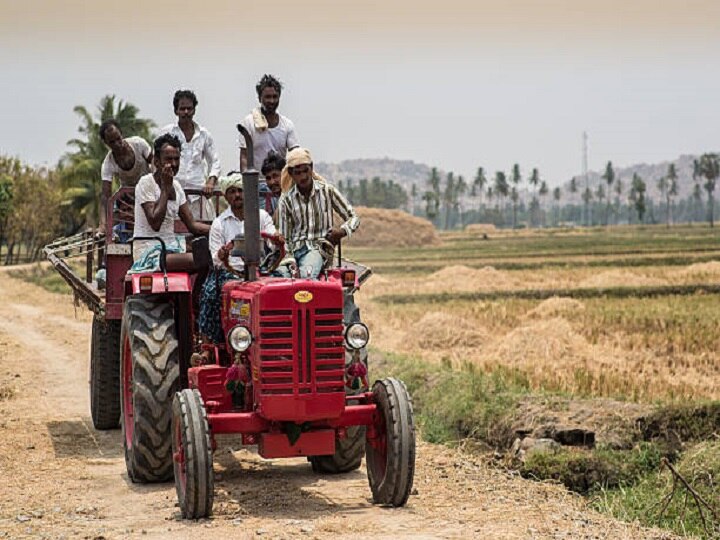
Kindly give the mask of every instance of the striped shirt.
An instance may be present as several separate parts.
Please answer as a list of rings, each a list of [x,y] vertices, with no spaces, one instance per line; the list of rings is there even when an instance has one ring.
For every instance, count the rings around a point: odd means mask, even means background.
[[[318,249],[318,244],[333,226],[333,210],[345,221],[340,227],[346,231],[348,237],[357,230],[360,220],[347,200],[335,187],[330,184],[315,180],[310,193],[306,199],[295,185],[282,195],[278,204],[279,224],[280,233],[285,237],[289,249],[291,253],[306,245],[310,249]]]

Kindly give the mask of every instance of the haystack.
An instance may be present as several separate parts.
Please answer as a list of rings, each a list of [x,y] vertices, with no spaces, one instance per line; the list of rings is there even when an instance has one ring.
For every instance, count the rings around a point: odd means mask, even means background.
[[[663,286],[669,284],[665,279],[645,275],[623,270],[615,269],[594,275],[584,280],[579,283],[579,287],[590,288],[630,287]]]
[[[583,303],[575,299],[555,296],[542,301],[539,305],[527,312],[526,319],[545,319],[563,316],[571,316],[583,311],[585,308]]]
[[[708,262],[692,264],[686,267],[676,271],[673,275],[676,277],[688,279],[697,279],[720,278],[720,261],[710,261]]]
[[[356,209],[361,221],[358,231],[349,239],[348,243],[353,246],[386,247],[415,247],[438,244],[440,240],[433,225],[428,220],[411,215],[403,211],[363,207],[357,207]]]
[[[418,346],[427,349],[446,349],[454,347],[478,347],[488,342],[490,338],[488,331],[483,327],[455,315],[438,311],[433,311],[425,314],[421,319],[411,326],[406,335],[406,343],[416,342]]]
[[[461,265],[454,265],[444,267],[425,278],[424,287],[428,290],[461,292],[496,290],[513,288],[517,286],[516,280],[507,273],[498,270],[491,266],[487,266],[477,269]]]
[[[497,229],[494,224],[490,223],[476,223],[465,226],[465,231],[469,233],[478,235],[496,233]]]

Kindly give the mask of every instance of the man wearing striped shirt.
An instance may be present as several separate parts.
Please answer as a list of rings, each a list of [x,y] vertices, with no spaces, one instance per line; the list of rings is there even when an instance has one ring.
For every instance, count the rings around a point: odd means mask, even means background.
[[[293,257],[301,278],[317,278],[327,261],[327,252],[322,246],[328,242],[334,246],[338,244],[343,237],[348,237],[357,230],[360,221],[354,210],[345,197],[334,187],[313,171],[313,162],[310,152],[303,148],[297,148],[287,153],[287,164],[283,172],[281,182],[284,192],[278,204],[279,228],[287,243],[286,252]],[[333,226],[333,212],[337,213],[344,222],[338,227]],[[280,267],[280,272],[289,278],[290,272],[285,264]]]

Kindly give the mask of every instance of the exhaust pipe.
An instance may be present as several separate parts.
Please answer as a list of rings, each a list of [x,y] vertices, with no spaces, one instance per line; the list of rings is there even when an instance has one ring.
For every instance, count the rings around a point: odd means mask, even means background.
[[[245,251],[244,256],[246,280],[251,281],[257,280],[260,261],[260,235],[258,186],[259,172],[254,167],[254,157],[253,142],[249,133],[242,124],[237,124],[237,129],[245,139],[247,156],[247,168],[242,172],[243,182]]]

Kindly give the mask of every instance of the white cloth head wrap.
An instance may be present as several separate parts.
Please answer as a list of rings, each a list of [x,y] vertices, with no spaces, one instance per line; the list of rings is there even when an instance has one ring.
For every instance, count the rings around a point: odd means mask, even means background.
[[[226,176],[221,176],[218,183],[221,190],[224,194],[230,187],[236,187],[242,190],[243,188],[243,179],[241,173],[236,172]]]

